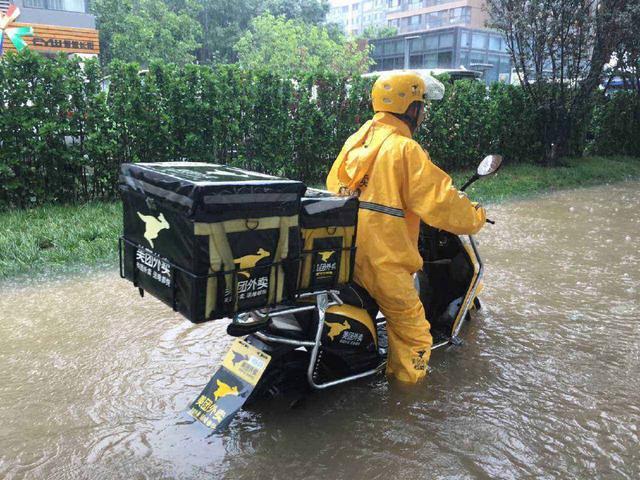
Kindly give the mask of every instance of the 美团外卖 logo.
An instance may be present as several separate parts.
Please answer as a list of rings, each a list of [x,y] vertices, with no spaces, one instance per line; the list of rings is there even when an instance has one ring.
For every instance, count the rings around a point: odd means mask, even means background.
[[[332,341],[339,335],[344,331],[349,329],[352,327],[346,319],[343,323],[333,323],[325,322],[328,327],[329,325],[329,330],[328,335]]]
[[[219,380],[215,380],[218,386],[214,393],[214,400],[216,401],[221,398],[226,396],[231,395],[237,396],[239,392],[238,391],[238,387],[236,386],[231,387],[227,384]]]
[[[319,252],[320,257],[321,261],[316,263],[314,270],[317,277],[330,277],[334,275],[337,270],[337,262],[330,260],[336,252],[332,250],[333,251],[327,251]]]
[[[331,257],[335,252],[333,251],[325,251],[323,252],[319,252],[319,254],[321,257],[323,262],[328,262]]]
[[[238,273],[248,278],[252,275],[245,270],[255,267],[257,263],[261,260],[270,256],[270,252],[269,252],[262,248],[259,248],[256,254],[245,255],[245,256],[235,259],[234,258],[234,263],[239,265],[240,272]]]
[[[145,229],[144,238],[148,241],[152,248],[154,247],[153,241],[157,238],[161,230],[170,229],[170,225],[169,224],[162,213],[159,214],[157,218],[151,215],[144,215],[137,211],[137,214],[141,220],[145,223]]]
[[[429,356],[428,355],[425,359],[426,350],[415,352],[418,354],[412,358],[412,361],[414,369],[418,371],[422,371],[426,370],[428,360]]]

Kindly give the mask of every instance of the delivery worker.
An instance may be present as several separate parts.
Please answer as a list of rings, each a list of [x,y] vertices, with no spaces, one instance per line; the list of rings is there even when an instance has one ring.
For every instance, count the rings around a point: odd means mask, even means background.
[[[387,375],[412,384],[424,378],[432,344],[429,323],[413,281],[413,274],[422,268],[422,260],[417,247],[420,221],[455,234],[474,234],[482,228],[486,219],[485,210],[454,188],[450,176],[433,164],[428,155],[412,137],[424,119],[425,101],[429,94],[425,80],[417,74],[409,71],[381,74],[373,86],[372,99],[375,115],[347,140],[331,169],[327,181],[328,190],[345,195],[358,195],[360,200],[354,280],[368,291],[377,302],[387,321],[389,348]],[[440,83],[432,79],[433,84],[443,89]]]

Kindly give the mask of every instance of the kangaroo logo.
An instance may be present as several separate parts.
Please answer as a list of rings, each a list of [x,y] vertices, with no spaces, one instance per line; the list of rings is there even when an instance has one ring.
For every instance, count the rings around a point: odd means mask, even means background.
[[[234,366],[243,361],[247,361],[248,359],[248,355],[240,353],[233,351],[234,358],[232,360],[232,365],[234,365]]]
[[[342,332],[351,328],[350,323],[346,320],[342,323],[334,323],[324,322],[329,326],[329,330],[328,335],[333,342],[335,337],[341,334]]]
[[[333,251],[326,251],[324,252],[319,252],[319,254],[321,257],[323,262],[328,262],[328,261],[335,252]]]
[[[239,269],[243,270],[255,267],[258,262],[262,259],[270,256],[270,252],[267,251],[262,248],[259,248],[256,255],[246,255],[240,258],[234,259],[234,263],[239,265]],[[245,271],[241,271],[238,273],[248,278],[251,276],[249,272]]]
[[[238,391],[238,387],[236,386],[231,387],[227,384],[219,380],[216,380],[218,387],[214,393],[214,400],[216,401],[219,399],[228,395],[233,395],[237,396],[239,392]]]
[[[161,212],[157,218],[153,216],[149,215],[144,215],[137,211],[137,214],[141,220],[145,223],[145,229],[144,238],[148,241],[152,248],[154,248],[153,240],[157,238],[161,230],[168,229],[171,227]]]

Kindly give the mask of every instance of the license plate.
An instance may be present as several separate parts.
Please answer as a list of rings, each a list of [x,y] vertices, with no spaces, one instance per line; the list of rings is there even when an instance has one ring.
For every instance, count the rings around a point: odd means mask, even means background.
[[[241,339],[236,339],[225,356],[222,364],[214,374],[199,396],[190,406],[189,414],[206,426],[214,430],[222,428],[228,424],[245,402],[257,384],[268,365],[271,357],[265,353]]]

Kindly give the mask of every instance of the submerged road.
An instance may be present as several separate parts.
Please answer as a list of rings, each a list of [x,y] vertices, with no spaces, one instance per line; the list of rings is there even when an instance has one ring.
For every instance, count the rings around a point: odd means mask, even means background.
[[[408,389],[393,388],[381,377],[313,395],[301,408],[291,410],[276,401],[240,415],[229,429],[213,436],[182,413],[206,383],[230,344],[225,322],[192,325],[149,296],[142,298],[112,270],[65,278],[0,284],[0,478],[68,479],[85,478],[285,478],[413,479],[422,478],[640,478],[640,182],[627,183],[558,193],[489,207],[489,214],[498,224],[486,227],[477,239],[487,267],[482,310],[464,330],[465,346],[433,354],[432,372],[424,386]]]

